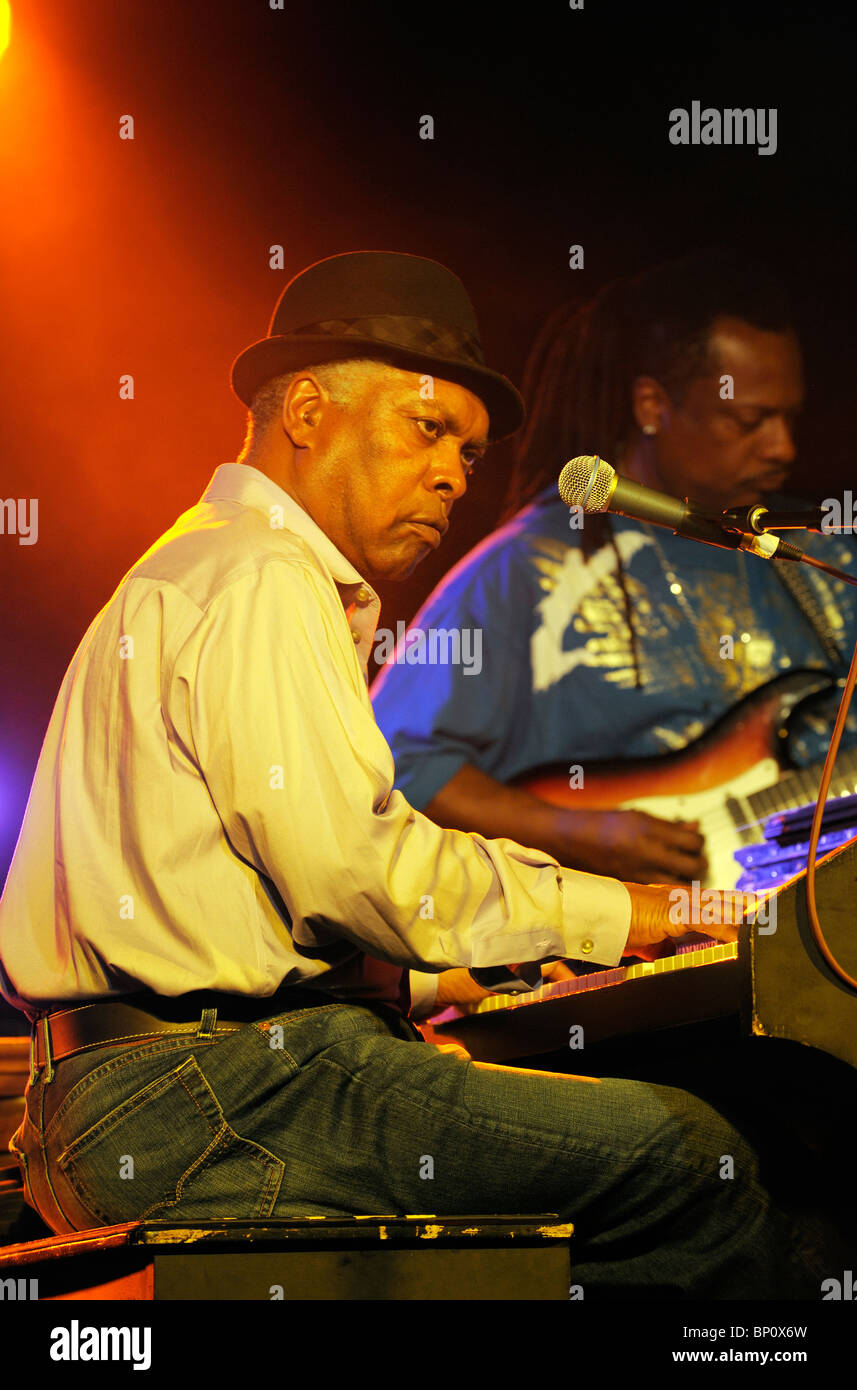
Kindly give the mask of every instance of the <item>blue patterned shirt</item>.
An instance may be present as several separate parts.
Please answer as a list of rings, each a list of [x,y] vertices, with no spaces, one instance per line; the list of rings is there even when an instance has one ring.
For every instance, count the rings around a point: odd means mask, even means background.
[[[751,692],[790,669],[815,668],[844,676],[857,634],[857,592],[805,565],[797,566],[816,602],[816,622],[837,643],[843,658],[835,667],[813,627],[778,579],[772,561],[702,544],[621,516],[611,518],[632,607],[637,649],[636,662],[613,545],[606,543],[586,561],[568,510],[551,485],[528,507],[469,553],[436,588],[410,626],[427,634],[425,641],[401,643],[371,690],[376,718],[395,755],[396,785],[416,808],[423,808],[467,761],[503,783],[545,764],[650,756],[684,748]],[[803,712],[793,720],[792,756],[801,764],[823,758],[838,698],[815,713]],[[857,549],[852,538],[790,533],[804,549],[837,566],[857,573]],[[460,643],[429,642],[432,630],[461,630]]]

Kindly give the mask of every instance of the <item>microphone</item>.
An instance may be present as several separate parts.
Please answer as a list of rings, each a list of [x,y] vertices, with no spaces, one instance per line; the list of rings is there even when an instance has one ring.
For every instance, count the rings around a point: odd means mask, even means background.
[[[769,533],[761,535],[748,534],[737,528],[735,521],[730,526],[694,508],[688,499],[680,500],[619,475],[609,464],[598,456],[580,456],[567,462],[561,472],[558,485],[560,495],[568,507],[581,507],[586,514],[609,511],[666,528],[677,534],[722,548],[747,550],[764,558],[777,557],[796,560],[802,557],[798,548]]]

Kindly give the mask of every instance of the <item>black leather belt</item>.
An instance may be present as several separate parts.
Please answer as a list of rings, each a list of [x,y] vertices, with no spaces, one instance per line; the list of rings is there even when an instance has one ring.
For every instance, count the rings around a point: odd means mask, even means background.
[[[38,1068],[47,1067],[46,1081],[53,1078],[53,1063],[96,1046],[134,1045],[165,1034],[185,1034],[205,1039],[232,1032],[248,1023],[287,1011],[319,1006],[337,1002],[332,996],[319,990],[291,988],[265,997],[240,996],[202,991],[172,998],[143,991],[116,1001],[72,1006],[46,1014],[32,1025],[30,1079]]]

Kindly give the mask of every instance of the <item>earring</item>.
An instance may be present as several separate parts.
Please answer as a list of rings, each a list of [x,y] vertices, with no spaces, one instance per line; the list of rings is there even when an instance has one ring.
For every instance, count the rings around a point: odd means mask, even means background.
[[[657,427],[651,424],[647,424],[642,427],[643,433],[649,436],[654,436],[657,432]]]

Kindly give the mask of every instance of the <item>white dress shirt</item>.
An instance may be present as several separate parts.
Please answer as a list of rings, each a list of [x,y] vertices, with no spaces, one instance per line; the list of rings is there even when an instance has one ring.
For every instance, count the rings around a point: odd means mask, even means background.
[[[630,924],[630,895],[617,880],[560,868],[547,853],[436,826],[393,789],[393,757],[373,717],[365,674],[380,610],[379,598],[302,508],[265,474],[246,464],[228,463],[217,468],[203,496],[136,563],[89,626],[65,675],[46,734],[0,908],[0,991],[32,1017],[53,1002],[90,1000],[148,989],[169,997],[202,988],[256,997],[309,980],[343,998],[405,999],[402,983],[411,975],[414,1014],[425,1016],[435,995],[431,972],[465,966],[490,987],[525,989],[539,981],[537,965],[510,973],[507,964],[565,957],[616,965]]]

